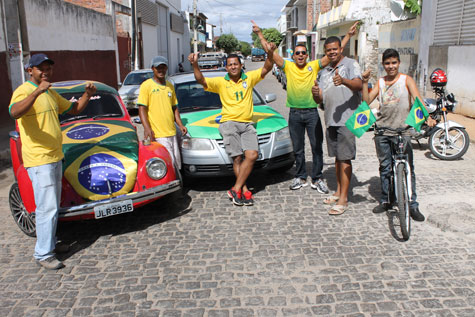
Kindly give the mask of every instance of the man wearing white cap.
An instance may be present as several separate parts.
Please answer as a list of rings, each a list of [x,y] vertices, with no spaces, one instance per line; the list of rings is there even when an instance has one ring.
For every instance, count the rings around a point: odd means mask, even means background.
[[[141,84],[137,103],[139,107],[139,115],[144,128],[144,140],[154,140],[160,143],[167,148],[174,164],[181,169],[181,160],[176,132],[175,121],[183,134],[187,134],[187,129],[182,123],[180,115],[177,106],[178,103],[173,85],[166,80],[166,76],[168,68],[168,62],[166,58],[162,56],[155,56],[151,62],[151,66],[154,76]]]

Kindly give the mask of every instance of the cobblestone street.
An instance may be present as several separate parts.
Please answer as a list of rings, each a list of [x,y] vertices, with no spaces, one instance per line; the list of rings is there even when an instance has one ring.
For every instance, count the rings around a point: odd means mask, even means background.
[[[255,206],[235,208],[225,194],[233,180],[229,178],[195,181],[180,194],[174,194],[129,214],[91,221],[60,223],[58,237],[72,244],[72,250],[61,258],[67,267],[56,272],[47,271],[36,265],[32,257],[35,239],[25,236],[15,224],[9,210],[8,199],[11,171],[3,171],[1,175],[3,186],[0,209],[0,316],[308,316],[475,316],[475,163],[475,148],[473,142],[462,160],[442,161],[432,157],[424,139],[421,148],[414,146],[418,193],[421,211],[429,218],[423,223],[413,223],[410,241],[400,242],[391,233],[389,215],[371,213],[379,195],[378,164],[371,131],[357,141],[357,157],[354,163],[349,208],[342,216],[328,216],[328,206],[322,203],[325,196],[307,186],[294,192],[288,189],[295,167],[286,172],[254,173],[249,182],[255,194]],[[263,94],[272,92],[277,94],[277,101],[271,104],[287,118],[289,113],[285,106],[285,92],[270,73],[256,88]],[[324,144],[324,177],[331,190],[336,190],[334,161],[327,156]],[[249,69],[262,64],[247,61]],[[311,158],[307,142],[307,159]]]

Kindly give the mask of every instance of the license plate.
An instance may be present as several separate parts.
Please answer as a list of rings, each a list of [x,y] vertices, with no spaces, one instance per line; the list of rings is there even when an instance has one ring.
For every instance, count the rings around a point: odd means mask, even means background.
[[[125,200],[123,201],[106,204],[94,207],[95,218],[98,219],[116,215],[134,211],[133,210],[133,205],[132,200],[128,199],[130,200]]]

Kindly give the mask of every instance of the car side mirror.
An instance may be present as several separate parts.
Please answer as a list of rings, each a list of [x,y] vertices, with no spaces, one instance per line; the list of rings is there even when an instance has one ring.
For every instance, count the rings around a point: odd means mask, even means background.
[[[276,94],[272,93],[268,94],[266,94],[265,97],[265,101],[268,103],[270,103],[276,100],[277,99]]]
[[[118,87],[120,88],[122,86],[122,82],[118,82]]]

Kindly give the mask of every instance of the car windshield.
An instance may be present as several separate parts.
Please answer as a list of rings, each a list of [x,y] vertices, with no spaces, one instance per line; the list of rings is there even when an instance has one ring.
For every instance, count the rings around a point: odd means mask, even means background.
[[[92,96],[85,109],[79,114],[75,115],[68,113],[60,115],[59,118],[61,123],[69,121],[74,121],[76,117],[76,119],[94,118],[94,119],[110,117],[123,117],[124,115],[122,108],[118,99],[115,95],[108,93],[103,92],[99,92]],[[68,100],[72,102],[76,102],[82,95],[82,93],[65,93],[61,95]]]
[[[180,112],[185,112],[206,110],[215,109],[220,109],[222,105],[218,94],[209,92],[204,90],[202,85],[199,84],[196,81],[177,84],[175,88],[178,101],[178,107]],[[253,89],[253,102],[255,106],[260,105],[264,105],[265,103],[259,95]]]
[[[124,85],[141,85],[143,81],[144,81],[154,76],[152,71],[149,72],[131,73],[127,75],[127,76],[123,84]]]

